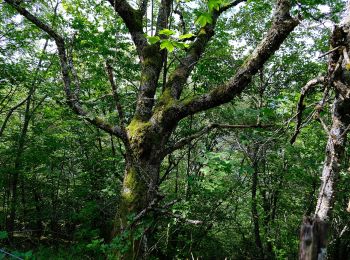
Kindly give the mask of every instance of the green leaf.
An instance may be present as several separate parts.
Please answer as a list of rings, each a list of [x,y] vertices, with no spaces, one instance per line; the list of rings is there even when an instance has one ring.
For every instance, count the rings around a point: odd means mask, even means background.
[[[208,23],[209,24],[213,23],[212,22],[212,17],[210,13],[202,13],[197,19],[195,23],[200,24],[202,28],[203,27]]]
[[[185,49],[189,47],[189,44],[187,44],[182,42],[178,42],[172,41],[172,45],[175,47],[179,48],[180,49]]]
[[[176,32],[169,29],[164,29],[160,31],[159,34],[168,36],[172,35],[176,34],[174,33]]]
[[[208,7],[210,12],[212,12],[215,8],[215,10],[219,11],[220,7],[223,2],[222,0],[209,0],[208,3]]]
[[[146,36],[150,44],[154,44],[158,42],[159,40],[160,42],[160,40],[159,36]]]
[[[179,39],[183,40],[186,39],[193,38],[191,37],[196,36],[194,34],[190,33],[186,34],[184,34],[180,36],[179,35]]]
[[[160,49],[166,49],[170,52],[172,52],[174,50],[174,46],[172,42],[168,40],[163,40],[160,45]]]

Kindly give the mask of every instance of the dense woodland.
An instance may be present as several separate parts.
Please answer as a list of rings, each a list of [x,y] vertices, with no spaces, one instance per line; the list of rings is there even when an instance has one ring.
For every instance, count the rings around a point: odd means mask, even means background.
[[[342,0],[62,0],[0,0],[0,259],[333,259],[350,259],[350,191],[350,151],[346,136],[350,123],[350,3]]]

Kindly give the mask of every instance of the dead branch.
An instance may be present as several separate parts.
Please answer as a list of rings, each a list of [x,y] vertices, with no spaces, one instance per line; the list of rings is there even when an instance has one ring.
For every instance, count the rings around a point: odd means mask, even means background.
[[[330,50],[323,54],[318,57],[319,58],[321,58],[332,53],[333,52],[339,49],[340,47],[341,46],[337,46],[337,47]]]
[[[305,97],[309,94],[314,87],[320,84],[325,83],[325,77],[321,76],[311,80],[301,89],[301,93],[297,106],[297,117],[296,115],[297,122],[294,133],[290,140],[291,145],[295,142],[297,137],[300,132],[302,123],[302,118],[303,112],[305,108],[304,101]]]

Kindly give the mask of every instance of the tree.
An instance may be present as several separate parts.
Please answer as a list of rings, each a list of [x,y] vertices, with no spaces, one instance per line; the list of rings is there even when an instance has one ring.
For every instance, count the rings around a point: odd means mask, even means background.
[[[327,259],[327,239],[331,214],[335,199],[336,187],[342,167],[346,145],[347,133],[350,127],[350,98],[348,73],[350,61],[349,57],[350,41],[349,30],[350,22],[350,3],[348,0],[347,7],[344,17],[339,25],[336,25],[330,38],[331,50],[328,52],[329,56],[327,76],[314,79],[307,84],[302,91],[302,96],[299,102],[299,115],[301,115],[304,95],[308,93],[315,85],[324,84],[324,93],[323,98],[319,103],[317,114],[317,118],[322,125],[328,137],[325,160],[322,172],[321,183],[314,216],[305,217],[301,228],[300,259]],[[334,99],[332,107],[332,125],[330,131],[322,118],[321,113],[325,103],[330,91],[334,91]]]
[[[208,9],[199,16],[198,21],[200,27],[195,35],[183,35],[182,39],[190,39],[188,46],[181,42],[171,41],[169,37],[173,32],[169,29],[172,1],[162,0],[158,12],[158,16],[155,28],[155,35],[148,39],[144,34],[144,22],[148,1],[143,1],[137,10],[125,1],[113,0],[108,1],[115,11],[122,19],[130,34],[140,61],[141,74],[134,115],[127,117],[120,101],[120,97],[114,77],[114,69],[110,61],[106,61],[107,70],[119,119],[117,125],[108,123],[105,119],[94,115],[83,106],[79,97],[81,86],[81,81],[77,72],[65,37],[44,20],[28,10],[29,6],[24,3],[12,0],[4,0],[10,5],[54,40],[58,51],[67,103],[74,112],[90,123],[112,135],[121,139],[125,148],[125,170],[117,223],[117,233],[130,229],[126,238],[130,241],[130,246],[123,256],[131,259],[143,254],[146,238],[137,234],[128,220],[132,215],[135,219],[151,210],[161,198],[158,192],[160,166],[165,157],[174,151],[183,147],[191,141],[218,125],[213,125],[193,135],[174,143],[169,141],[180,120],[195,114],[221,105],[230,101],[242,92],[249,84],[254,76],[263,66],[298,24],[298,20],[290,16],[289,12],[292,4],[287,0],[278,0],[273,15],[270,28],[261,42],[257,45],[252,53],[229,81],[214,88],[209,92],[185,98],[185,84],[215,32],[215,26],[220,16],[228,9],[246,1],[239,0],[226,4],[219,2],[209,1]],[[185,47],[183,57],[178,58],[178,64],[169,72],[167,68],[167,54],[177,46]],[[162,69],[165,76],[161,79]]]

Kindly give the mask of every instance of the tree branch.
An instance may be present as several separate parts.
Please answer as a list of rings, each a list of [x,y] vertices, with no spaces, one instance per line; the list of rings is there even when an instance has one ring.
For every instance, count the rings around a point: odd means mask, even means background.
[[[154,105],[154,97],[158,86],[158,82],[161,71],[164,63],[166,59],[167,54],[166,50],[160,50],[160,44],[156,43],[151,45],[145,46],[142,50],[140,54],[141,68],[141,82],[137,99],[137,103],[134,117],[145,121],[149,120],[152,114],[152,109]],[[164,29],[168,27],[168,21],[172,4],[172,0],[162,0],[157,19],[156,34],[158,34],[160,30]]]
[[[267,60],[278,50],[280,46],[299,23],[297,19],[293,18],[289,15],[290,5],[289,0],[278,0],[272,25],[267,34],[250,56],[248,60],[243,64],[232,79],[225,84],[217,87],[209,93],[198,96],[188,99],[176,103],[168,109],[167,118],[168,121],[177,121],[190,115],[221,105],[230,101],[244,90],[251,81],[253,76],[259,71]],[[180,79],[174,81],[175,87],[179,84]],[[176,70],[175,73],[180,74]],[[175,95],[179,95],[178,91]],[[186,68],[182,68],[183,71]]]
[[[145,16],[147,12],[148,0],[142,0],[140,4],[139,9],[141,13],[142,17]],[[147,16],[146,17],[147,19]]]
[[[158,34],[160,30],[167,28],[169,23],[169,19],[171,8],[171,7],[173,0],[161,0],[161,3],[157,19],[156,30],[156,34]]]
[[[293,136],[291,138],[290,143],[293,144],[296,140],[297,137],[300,132],[302,122],[302,118],[303,112],[305,108],[304,101],[305,97],[309,94],[314,87],[322,83],[325,83],[325,77],[321,76],[323,77],[318,77],[309,81],[301,90],[301,94],[297,105],[297,114],[296,116],[297,122]]]
[[[341,95],[344,99],[349,99],[350,97],[350,90],[347,85],[343,84],[341,81],[334,81],[333,84],[335,88]]]
[[[182,30],[182,34],[186,34],[187,31],[186,26],[186,25],[182,11],[179,4],[178,4],[174,11],[175,14],[179,15],[179,19],[181,24]]]
[[[119,126],[113,126],[96,116],[92,116],[88,114],[88,112],[83,109],[78,100],[74,92],[71,91],[71,80],[69,72],[69,66],[66,51],[64,39],[59,35],[49,26],[33,15],[24,8],[19,5],[16,1],[12,0],[5,0],[8,4],[15,8],[18,12],[34,24],[39,28],[45,32],[55,40],[59,55],[62,75],[63,79],[64,87],[67,99],[67,103],[76,114],[82,117],[87,121],[99,128],[122,139],[123,141],[127,140],[125,135]]]
[[[154,210],[163,214],[168,215],[173,218],[178,219],[181,221],[186,222],[190,224],[196,225],[203,224],[203,221],[199,220],[194,220],[186,218],[183,216],[179,214],[175,214],[169,211],[163,209],[155,208]]]
[[[233,7],[234,7],[243,2],[247,2],[247,0],[237,0],[235,1],[234,1],[223,6],[219,9],[219,13],[222,13]]]
[[[126,0],[108,0],[108,1],[114,9],[120,16],[123,20],[131,35],[133,41],[136,47],[139,56],[141,56],[143,48],[148,45],[146,37],[144,36],[142,20],[144,14],[144,10],[136,10],[130,6]]]
[[[19,13],[25,17],[30,21],[33,23],[42,30],[46,32],[50,36],[57,42],[63,42],[63,38],[54,31],[53,29],[33,15],[24,8],[20,6],[20,2],[22,1],[10,0],[5,0],[8,4],[15,8],[18,12]]]
[[[116,107],[116,109],[118,113],[121,124],[123,127],[125,124],[125,119],[124,112],[122,106],[120,102],[119,93],[118,95],[117,87],[115,82],[113,73],[113,69],[109,62],[107,60],[106,62],[106,67],[108,75],[109,80],[112,88],[112,92]]]
[[[3,132],[6,127],[7,123],[14,111],[25,103],[28,99],[29,97],[30,99],[31,95],[30,93],[24,100],[20,102],[9,110],[7,113],[5,118],[0,129],[0,137],[2,136]]]
[[[216,23],[220,15],[225,11],[232,7],[237,5],[242,2],[244,2],[247,0],[238,0],[233,2],[225,8],[218,11],[214,10],[212,14],[212,23],[206,25],[200,29],[197,35],[195,40],[187,51],[185,57],[180,60],[179,64],[175,70],[171,73],[165,86],[163,94],[158,105],[159,106],[164,105],[164,100],[168,100],[169,96],[175,99],[179,99],[185,84],[194,67],[201,57],[205,50],[205,48],[210,40],[213,36]]]

